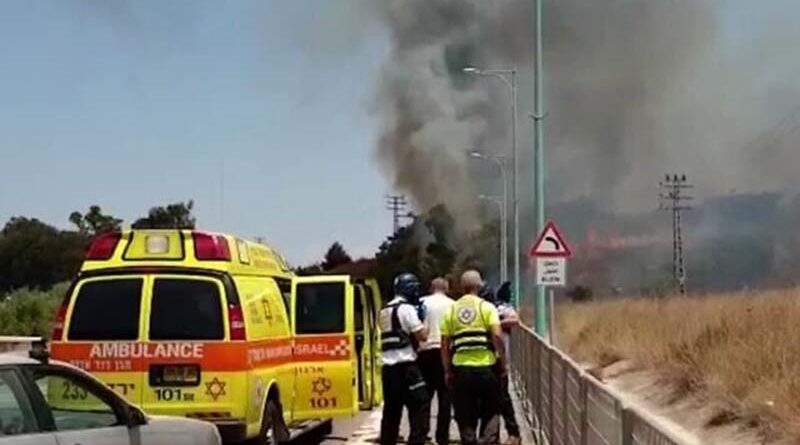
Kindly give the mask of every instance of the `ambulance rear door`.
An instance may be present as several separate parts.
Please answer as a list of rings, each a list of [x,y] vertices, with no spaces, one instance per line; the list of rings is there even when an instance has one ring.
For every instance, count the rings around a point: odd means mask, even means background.
[[[377,406],[383,403],[382,374],[381,347],[381,334],[378,319],[380,310],[383,304],[379,286],[376,280],[372,279],[365,280],[365,288],[369,300],[371,300],[370,310],[374,325],[371,333],[372,337],[372,364],[373,406]]]
[[[316,276],[312,277],[294,277],[292,284],[291,302],[294,340],[294,360],[297,371],[293,409],[293,419],[298,420],[352,416],[358,411],[357,380],[357,359],[355,351],[354,326],[354,292],[349,276]]]
[[[91,373],[130,402],[137,405],[141,404],[144,380],[144,374],[141,350],[142,346],[142,320],[144,312],[143,301],[149,286],[149,277],[138,274],[118,274],[84,278],[78,281],[70,298],[59,311],[62,326],[51,344],[52,358],[69,363]],[[80,405],[88,400],[87,392],[64,380],[61,388],[49,388],[48,401],[60,397],[64,404]]]

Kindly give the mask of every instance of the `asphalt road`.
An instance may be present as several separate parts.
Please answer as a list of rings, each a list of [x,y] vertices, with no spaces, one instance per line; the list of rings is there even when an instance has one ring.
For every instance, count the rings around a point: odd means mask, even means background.
[[[363,411],[351,419],[338,419],[333,422],[333,430],[331,434],[323,437],[313,435],[296,439],[291,445],[377,445],[380,429],[381,409],[377,408],[371,411]],[[533,445],[533,440],[530,427],[522,415],[521,407],[516,392],[512,390],[512,398],[514,402],[517,420],[521,428],[523,445]],[[459,437],[455,420],[450,424],[450,443],[459,443]],[[404,439],[408,433],[408,426],[404,415],[400,431],[401,438],[400,443],[404,443]],[[431,433],[435,431],[436,413],[437,404],[434,399],[431,416]],[[504,428],[501,432],[501,443],[505,443],[507,438]]]
[[[380,428],[381,412],[379,408],[369,412],[363,412],[351,419],[342,419],[334,422],[332,434],[321,439],[317,438],[317,442],[302,445],[344,445],[377,445]],[[521,415],[521,407],[514,396],[517,419],[523,432],[523,445],[532,445],[533,441],[530,435],[530,428]],[[459,437],[456,422],[453,420],[450,426],[450,444],[459,443]],[[408,425],[404,416],[400,431],[401,438],[400,443],[404,443],[404,439],[408,433]],[[435,430],[436,420],[435,405],[434,401],[431,418],[431,435]],[[507,439],[504,428],[501,432],[501,443],[505,443]]]
[[[322,445],[365,444],[376,444],[379,435],[381,414],[380,407],[371,411],[363,411],[354,417],[349,419],[338,419],[333,422],[333,430],[331,434],[326,436],[313,444],[301,444],[304,445],[314,445],[318,444]]]

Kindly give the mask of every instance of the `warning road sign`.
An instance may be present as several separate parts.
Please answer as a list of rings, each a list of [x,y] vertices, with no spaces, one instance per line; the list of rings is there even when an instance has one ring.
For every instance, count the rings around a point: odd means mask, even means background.
[[[572,253],[569,247],[557,226],[552,222],[547,222],[535,244],[531,248],[529,252],[529,257],[545,257],[566,258],[571,257]]]
[[[541,257],[536,259],[536,284],[540,286],[561,287],[566,286],[566,258],[550,257]]]

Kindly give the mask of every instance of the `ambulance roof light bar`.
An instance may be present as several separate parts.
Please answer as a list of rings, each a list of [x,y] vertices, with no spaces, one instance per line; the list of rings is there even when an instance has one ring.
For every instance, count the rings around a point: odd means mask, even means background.
[[[202,261],[231,261],[231,254],[227,239],[221,235],[195,231],[192,233],[196,259]]]
[[[86,260],[95,260],[102,261],[111,259],[121,238],[121,232],[109,232],[96,236],[86,254]]]

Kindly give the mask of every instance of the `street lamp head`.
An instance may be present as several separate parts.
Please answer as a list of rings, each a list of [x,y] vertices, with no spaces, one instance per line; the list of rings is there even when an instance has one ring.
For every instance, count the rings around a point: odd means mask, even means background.
[[[479,151],[475,150],[474,150],[469,153],[469,155],[470,157],[478,159],[485,159],[486,157],[484,154]]]
[[[478,68],[469,66],[470,67],[465,67],[461,70],[465,73],[474,74],[480,74],[481,71]]]

